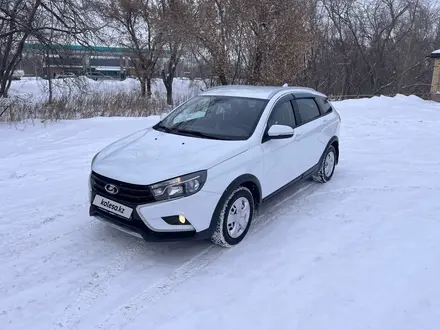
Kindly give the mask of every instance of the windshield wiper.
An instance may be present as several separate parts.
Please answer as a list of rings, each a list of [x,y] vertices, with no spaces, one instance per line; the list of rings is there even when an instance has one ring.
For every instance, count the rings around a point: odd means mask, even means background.
[[[179,129],[174,129],[176,130],[171,130],[171,132],[176,132],[185,135],[210,139],[222,140],[226,140],[228,139],[209,134],[198,131],[189,130]]]
[[[155,125],[154,128],[165,132],[168,133],[176,134],[177,133],[183,135],[197,137],[208,139],[225,140],[229,140],[226,138],[220,137],[206,133],[203,133],[199,131],[180,129],[176,127],[169,128],[169,127],[162,125]]]
[[[173,130],[163,125],[156,125],[152,128],[158,129],[164,131],[168,133],[172,132]]]

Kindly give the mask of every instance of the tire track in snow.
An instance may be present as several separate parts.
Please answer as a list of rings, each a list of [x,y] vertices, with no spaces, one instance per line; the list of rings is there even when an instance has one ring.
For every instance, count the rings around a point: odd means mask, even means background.
[[[128,303],[121,306],[114,312],[101,324],[95,327],[97,328],[102,329],[122,328],[133,321],[146,307],[151,305],[174,290],[178,286],[194,276],[199,271],[204,268],[220,256],[224,252],[224,248],[212,245],[199,253],[190,260],[172,272],[172,274],[158,282],[155,286],[148,289],[133,297]],[[116,323],[112,323],[113,319]]]
[[[310,194],[307,198],[323,195],[334,194],[341,195],[349,193],[364,192],[393,192],[397,190],[423,190],[436,191],[440,191],[440,187],[408,186],[403,186],[398,185],[394,186],[372,187],[364,186],[366,187],[350,187],[338,189],[329,190]]]
[[[290,195],[284,198],[279,201],[272,207],[268,210],[264,210],[263,214],[258,215],[257,221],[254,222],[254,226],[250,228],[250,232],[251,236],[256,234],[266,227],[265,226],[275,218],[284,213],[286,210],[290,210],[290,207],[286,209],[283,209],[284,212],[276,212],[276,209],[283,206],[285,203],[294,198],[298,198],[293,201],[297,203],[307,198],[313,191],[313,193],[321,187],[321,184],[313,183],[309,183],[302,187],[299,187],[297,191]],[[263,215],[270,214],[270,216],[263,219]]]
[[[191,259],[175,270],[168,276],[164,278],[154,285],[148,288],[139,294],[132,297],[128,302],[121,305],[112,312],[107,315],[104,321],[95,327],[99,329],[121,329],[135,320],[143,311],[168,294],[172,292],[180,285],[196,275],[201,270],[217,259],[224,253],[231,249],[211,245],[203,250]],[[248,235],[252,237],[264,228],[270,222],[284,212],[275,212],[273,211],[282,206],[291,199],[296,198],[295,203],[299,202],[307,197],[310,192],[312,186],[315,186],[314,192],[322,185],[309,183],[304,186],[298,188],[294,193],[278,202],[271,208],[258,215],[256,220],[250,229]],[[266,214],[270,216],[263,219]]]
[[[67,305],[62,316],[55,324],[53,329],[65,328],[70,329],[76,328],[82,317],[87,313],[90,306],[99,298],[106,295],[110,288],[110,281],[119,273],[124,270],[127,263],[142,252],[155,252],[160,251],[161,256],[169,252],[172,244],[153,244],[149,249],[147,243],[140,239],[132,238],[134,241],[130,243],[129,247],[118,254],[114,260],[106,267],[102,270],[100,270],[98,276],[93,276],[88,282],[88,284],[81,288],[79,293],[75,301]]]
[[[4,245],[8,249],[8,253],[4,255],[7,256],[18,257],[27,252],[36,248],[44,247],[52,244],[57,241],[62,240],[71,235],[81,231],[90,231],[90,227],[98,227],[99,222],[92,219],[88,219],[84,222],[74,226],[67,231],[55,236],[48,238],[39,233],[47,229],[53,222],[42,223],[37,226],[35,230],[32,228],[27,230],[23,230],[24,234],[17,236],[15,236]],[[32,233],[32,236],[37,238],[32,242],[29,237],[29,233]],[[68,214],[67,218],[75,218],[76,214]],[[96,230],[102,231],[104,227],[102,226]],[[61,215],[63,217],[67,216]]]

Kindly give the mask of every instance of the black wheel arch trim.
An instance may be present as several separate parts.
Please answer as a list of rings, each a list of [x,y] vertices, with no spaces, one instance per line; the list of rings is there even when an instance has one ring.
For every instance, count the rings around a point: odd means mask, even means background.
[[[255,202],[258,204],[261,202],[261,198],[262,190],[260,182],[257,177],[251,174],[243,174],[238,177],[232,181],[225,191],[223,195],[227,195],[228,191],[229,193],[233,191],[244,183],[249,182],[251,182],[257,186],[259,197]]]
[[[325,153],[331,145],[335,142],[337,142],[339,146],[339,140],[337,136],[333,136],[329,141],[326,146],[322,155],[321,156],[319,163],[320,164],[322,164],[325,154]],[[339,158],[339,151],[337,150],[336,160],[336,164],[338,164]],[[338,146],[338,150],[339,148]]]
[[[231,193],[244,183],[251,182],[257,186],[259,196],[255,203],[255,209],[257,210],[259,205],[260,205],[262,200],[261,195],[262,197],[262,191],[260,182],[257,177],[251,174],[243,174],[238,177],[231,182],[225,190],[220,198],[212,215],[209,227],[207,229],[197,233],[197,237],[198,236],[205,238],[210,238],[216,227],[217,223],[217,219],[219,218],[223,205]]]

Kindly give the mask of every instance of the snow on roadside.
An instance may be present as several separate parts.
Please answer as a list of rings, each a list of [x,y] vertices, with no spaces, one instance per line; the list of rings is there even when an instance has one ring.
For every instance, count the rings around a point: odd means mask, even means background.
[[[98,118],[16,127],[0,124],[0,181],[2,189],[0,219],[0,329],[190,329],[209,326],[214,329],[328,329],[329,325],[338,330],[367,329],[390,330],[437,329],[440,319],[440,286],[437,279],[440,272],[440,203],[440,132],[440,104],[413,97],[398,96],[334,102],[342,116],[341,159],[332,182],[324,185],[306,182],[290,189],[265,205],[248,238],[231,250],[214,247],[204,242],[145,243],[89,218],[87,212],[87,177],[92,156],[104,146],[120,137],[153,124],[159,118]]]

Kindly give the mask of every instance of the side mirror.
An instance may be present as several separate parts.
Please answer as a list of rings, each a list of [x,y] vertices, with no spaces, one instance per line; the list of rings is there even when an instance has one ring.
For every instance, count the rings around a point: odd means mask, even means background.
[[[160,116],[160,120],[162,120],[170,113],[168,112],[163,112],[165,113],[161,113]]]
[[[270,140],[271,139],[284,139],[292,137],[294,134],[294,130],[290,126],[284,125],[272,125],[269,129],[267,134]]]

